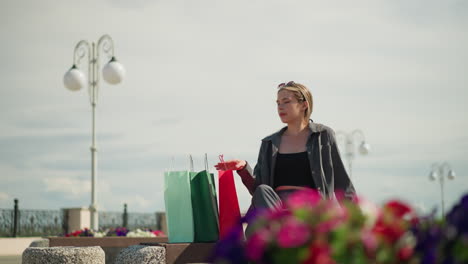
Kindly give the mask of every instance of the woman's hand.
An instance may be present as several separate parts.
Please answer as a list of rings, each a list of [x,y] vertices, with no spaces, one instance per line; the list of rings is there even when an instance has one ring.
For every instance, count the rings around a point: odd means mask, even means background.
[[[244,160],[232,159],[234,160],[229,160],[224,162],[220,162],[214,166],[217,170],[227,171],[228,170],[239,170],[243,169],[246,165],[246,161]]]

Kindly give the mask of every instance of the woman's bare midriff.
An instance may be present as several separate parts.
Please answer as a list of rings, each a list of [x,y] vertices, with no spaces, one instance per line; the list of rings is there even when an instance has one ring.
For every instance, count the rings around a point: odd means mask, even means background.
[[[282,185],[284,186],[279,186],[275,188],[275,191],[294,190],[302,190],[311,189],[311,188],[300,186],[296,186]]]

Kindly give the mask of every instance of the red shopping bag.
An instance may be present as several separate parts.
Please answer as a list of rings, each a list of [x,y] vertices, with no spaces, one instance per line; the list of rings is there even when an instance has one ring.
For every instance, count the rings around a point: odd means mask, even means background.
[[[223,171],[219,169],[218,173],[219,177],[219,216],[220,238],[224,238],[233,228],[240,228],[237,230],[241,231],[240,214],[238,199],[235,186],[234,178],[232,170]],[[224,155],[220,155],[220,160],[224,163],[223,156]]]

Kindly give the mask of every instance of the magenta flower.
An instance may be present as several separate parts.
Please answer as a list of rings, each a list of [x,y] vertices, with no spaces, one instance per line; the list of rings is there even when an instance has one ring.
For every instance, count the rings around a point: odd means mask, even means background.
[[[371,231],[366,229],[361,232],[361,240],[367,253],[372,254],[374,253],[377,248],[378,244],[377,238],[375,236]]]
[[[322,198],[319,192],[315,190],[311,189],[306,189],[308,190],[301,190],[294,193],[289,196],[286,202],[286,203],[288,207],[289,208],[293,210],[301,208],[312,208],[322,200]]]
[[[311,232],[308,226],[304,223],[299,221],[293,217],[289,217],[281,226],[277,237],[278,245],[283,248],[291,248],[300,246],[307,242],[311,235]]]
[[[267,230],[260,230],[260,231],[253,234],[248,240],[246,244],[246,254],[248,258],[249,259],[253,261],[259,261],[262,257],[266,248],[270,236]]]
[[[314,230],[318,233],[327,233],[334,229],[343,222],[341,219],[337,218],[332,218],[328,220],[317,224],[317,226]]]
[[[265,212],[266,218],[270,221],[279,220],[291,215],[291,213],[289,210],[283,209],[277,209],[273,210],[269,210]]]

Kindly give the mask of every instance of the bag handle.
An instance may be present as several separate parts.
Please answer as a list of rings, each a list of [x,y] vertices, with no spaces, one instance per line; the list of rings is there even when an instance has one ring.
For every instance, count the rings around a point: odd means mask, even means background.
[[[190,168],[190,171],[193,172],[194,170],[193,158],[191,154],[189,154],[189,158],[190,166],[189,164]]]
[[[171,156],[171,161],[169,169],[169,173],[170,172],[174,170],[174,166],[175,160],[174,156]],[[168,170],[166,166],[166,172]]]
[[[220,156],[219,154],[219,158],[220,162],[224,164],[225,170],[226,172],[227,170],[227,168],[224,160],[224,156],[222,153]]]
[[[208,160],[207,153],[205,153],[205,161],[204,159],[205,163],[205,169],[208,173],[209,171]]]

